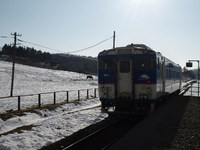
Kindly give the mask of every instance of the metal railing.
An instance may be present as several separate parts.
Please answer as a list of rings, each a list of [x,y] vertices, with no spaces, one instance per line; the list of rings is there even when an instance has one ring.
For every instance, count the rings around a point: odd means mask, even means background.
[[[4,100],[8,99],[12,99],[11,102],[13,99],[13,98],[17,100],[17,110],[20,111],[22,106],[21,107],[22,98],[32,97],[36,96],[37,98],[37,102],[36,106],[41,107],[43,103],[42,102],[42,97],[46,96],[44,95],[50,95],[46,98],[49,99],[50,97],[54,99],[53,100],[52,103],[48,102],[47,104],[53,104],[55,105],[58,101],[58,99],[57,97],[59,93],[62,93],[62,100],[58,102],[66,102],[66,103],[71,102],[75,100],[81,101],[79,100],[83,99],[85,100],[93,98],[97,98],[97,88],[91,88],[89,89],[82,89],[76,90],[60,91],[50,92],[40,93],[32,94],[22,95],[10,96],[0,97],[1,103]],[[34,106],[35,102],[34,104],[31,106]],[[27,98],[26,101],[28,100]],[[65,94],[65,98],[64,96]],[[71,98],[70,96],[71,94]]]
[[[196,84],[191,83],[190,90],[191,96],[195,96],[199,97],[199,93],[198,88],[199,90],[198,86],[198,82],[196,86],[194,85]]]

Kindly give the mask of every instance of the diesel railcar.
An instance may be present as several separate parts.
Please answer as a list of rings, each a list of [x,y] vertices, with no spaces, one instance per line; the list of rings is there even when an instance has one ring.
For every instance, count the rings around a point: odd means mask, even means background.
[[[180,90],[181,86],[181,67],[177,64],[173,62],[165,57],[160,53],[153,50],[147,46],[142,44],[131,44],[124,47],[120,47],[113,49],[103,51],[99,53],[98,58],[98,83],[99,95],[103,112],[104,111],[117,111],[124,112],[122,111],[135,112],[146,112],[153,111],[156,104],[160,102],[165,96]]]

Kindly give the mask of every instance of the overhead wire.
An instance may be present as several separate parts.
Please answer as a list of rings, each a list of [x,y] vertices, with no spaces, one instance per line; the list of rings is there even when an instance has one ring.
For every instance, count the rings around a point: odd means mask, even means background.
[[[94,45],[90,46],[89,47],[78,50],[69,52],[67,52],[68,54],[73,53],[79,52],[82,51],[95,47],[108,40],[112,38],[114,38],[112,37],[114,36],[110,37]]]
[[[88,59],[91,60],[96,61],[98,60],[94,57],[89,58],[91,57],[84,57],[84,59]],[[21,46],[27,47],[27,46],[21,43],[18,43],[18,45],[23,45]],[[19,41],[20,41],[20,40],[19,39]]]
[[[12,37],[4,36],[0,36],[0,38],[14,38]]]
[[[104,42],[109,40],[113,38],[113,37],[114,36],[110,37],[97,43],[98,44],[95,44],[86,48],[85,48],[78,50],[67,52],[66,52],[59,50],[47,47],[48,46],[45,46],[31,42],[20,39],[16,39],[20,42],[22,42],[26,43],[40,47],[51,50],[64,53],[66,54],[70,54],[79,52],[87,50],[97,46]]]
[[[19,39],[16,39],[20,42],[22,42],[26,43],[37,46],[43,48],[55,51],[60,52],[64,52],[56,49],[50,48],[49,47],[38,44],[31,42]]]

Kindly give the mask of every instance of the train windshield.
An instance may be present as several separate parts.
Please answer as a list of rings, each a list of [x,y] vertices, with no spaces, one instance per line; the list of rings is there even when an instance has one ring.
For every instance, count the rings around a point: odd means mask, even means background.
[[[106,58],[102,58],[104,59],[99,59],[99,69],[106,70],[112,70],[114,67],[114,60],[112,59]]]
[[[120,72],[123,73],[129,73],[130,71],[130,61],[121,61],[120,64]]]
[[[136,57],[135,60],[135,68],[138,70],[149,70],[156,69],[156,61],[155,57],[151,56],[143,56],[139,57]]]

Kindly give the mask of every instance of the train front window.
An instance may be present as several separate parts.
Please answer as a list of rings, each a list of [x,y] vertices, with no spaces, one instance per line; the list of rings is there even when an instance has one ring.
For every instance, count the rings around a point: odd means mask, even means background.
[[[139,70],[148,70],[155,69],[156,65],[156,59],[153,57],[147,56],[149,57],[142,57],[144,56],[135,58],[135,68]]]
[[[103,59],[99,60],[99,69],[108,70],[115,68],[114,67],[114,60],[112,59]]]
[[[129,73],[130,71],[130,61],[120,61],[120,72],[123,73]]]

